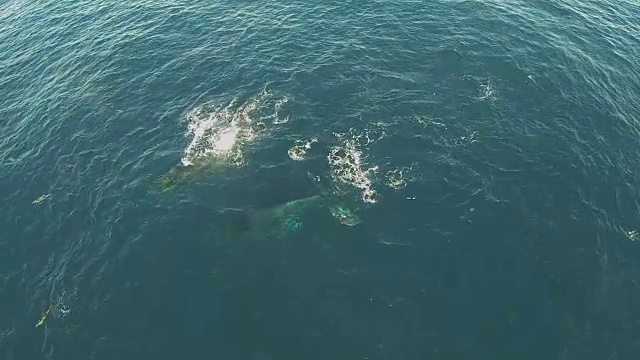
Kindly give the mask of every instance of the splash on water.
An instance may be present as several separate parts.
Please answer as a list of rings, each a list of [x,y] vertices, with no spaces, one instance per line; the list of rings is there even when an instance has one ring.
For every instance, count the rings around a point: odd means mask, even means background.
[[[481,101],[489,99],[490,100],[495,100],[494,91],[494,89],[491,83],[492,82],[487,81],[486,83],[481,83],[480,85],[481,95],[476,98]]]
[[[45,194],[40,196],[34,200],[32,202],[33,205],[39,205],[43,203],[45,201],[51,198],[51,194],[49,193],[50,194]]]
[[[640,239],[640,233],[636,230],[623,230],[623,233],[628,240],[633,241],[639,241]]]
[[[289,116],[285,114],[284,115],[284,110],[289,101],[289,99],[285,97],[277,100],[276,101],[274,107],[275,111],[273,114],[273,124],[275,125],[287,123],[289,120]]]
[[[342,206],[331,206],[330,209],[331,214],[340,221],[341,224],[348,226],[356,226],[361,222],[360,218],[357,213],[349,209]]]
[[[227,104],[220,105],[214,102],[205,103],[196,107],[186,115],[187,129],[187,136],[191,139],[183,154],[181,161],[183,165],[187,166],[214,161],[220,161],[239,166],[245,162],[244,151],[246,145],[256,139],[268,126],[284,123],[288,117],[283,114],[282,107],[287,98],[265,90],[243,103],[236,99]]]
[[[63,289],[60,295],[46,308],[43,311],[35,325],[36,328],[40,327],[46,324],[50,321],[54,319],[64,319],[71,311],[71,306],[77,299],[77,290],[69,292],[65,289]]]
[[[296,140],[295,145],[288,150],[288,154],[291,159],[295,161],[299,161],[304,160],[307,152],[311,147],[315,143],[319,140],[315,137],[305,141]]]
[[[495,92],[495,88],[493,83],[490,78],[477,77],[469,75],[462,78],[471,79],[478,83],[479,89],[479,94],[475,98],[476,100],[481,101],[489,100],[490,101],[496,101]]]
[[[331,170],[332,177],[337,184],[344,184],[352,186],[361,190],[361,197],[363,202],[368,203],[377,203],[377,192],[373,185],[373,177],[378,170],[378,166],[368,164],[366,160],[367,157],[363,151],[371,143],[382,138],[385,133],[376,133],[368,130],[358,134],[352,130],[346,133],[336,133],[335,135],[342,144],[331,147],[327,157]]]
[[[411,166],[398,168],[387,171],[385,177],[386,181],[386,185],[396,190],[406,187],[409,182],[416,180],[416,174],[414,168],[416,164],[412,164]]]
[[[195,107],[186,116],[187,129],[186,136],[191,139],[183,152],[181,164],[171,169],[168,173],[161,177],[157,183],[159,190],[163,192],[171,190],[195,178],[205,170],[213,167],[240,166],[245,163],[245,150],[248,145],[268,132],[274,129],[288,118],[282,104],[287,103],[287,97],[265,90],[245,101],[236,99],[227,103],[213,102],[207,102]]]

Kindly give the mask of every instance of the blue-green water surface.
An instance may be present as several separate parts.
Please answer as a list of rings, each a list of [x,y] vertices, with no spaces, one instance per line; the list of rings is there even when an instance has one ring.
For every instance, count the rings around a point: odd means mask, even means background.
[[[640,357],[640,7],[634,0],[264,1],[30,1],[6,0],[0,9],[0,359],[129,359],[322,360],[357,359],[632,359]]]

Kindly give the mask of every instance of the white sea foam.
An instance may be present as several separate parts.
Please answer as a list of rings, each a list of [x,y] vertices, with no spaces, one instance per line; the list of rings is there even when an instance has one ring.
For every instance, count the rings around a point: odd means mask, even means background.
[[[330,207],[330,213],[344,225],[349,226],[355,226],[359,224],[361,220],[357,213],[349,209],[345,208],[341,206],[334,206]]]
[[[407,186],[408,182],[414,181],[416,176],[414,167],[415,163],[414,165],[407,167],[398,168],[387,171],[385,177],[387,186],[397,190],[401,189]]]
[[[258,137],[261,132],[266,129],[268,124],[272,125],[284,123],[282,111],[277,111],[288,98],[275,95],[265,90],[240,105],[237,100],[224,105],[213,103],[205,103],[196,107],[186,115],[187,127],[187,136],[191,138],[190,142],[183,152],[182,163],[187,166],[214,160],[221,160],[236,165],[244,164],[244,149],[246,145]]]
[[[368,164],[364,153],[362,147],[370,144],[374,139],[368,130],[359,135],[347,134],[335,134],[341,140],[343,144],[331,147],[327,158],[331,168],[332,176],[335,182],[351,185],[361,190],[362,194],[362,200],[367,203],[375,203],[377,200],[377,192],[374,187],[372,177],[378,171],[378,166]],[[362,142],[366,145],[361,145]]]
[[[487,80],[485,83],[480,83],[481,95],[476,98],[481,101],[489,99],[490,100],[495,100],[494,91],[494,89],[491,82]]]
[[[294,146],[289,149],[288,152],[289,157],[293,160],[298,161],[304,160],[307,152],[311,147],[315,143],[319,140],[315,137],[308,140],[304,141],[297,140]]]

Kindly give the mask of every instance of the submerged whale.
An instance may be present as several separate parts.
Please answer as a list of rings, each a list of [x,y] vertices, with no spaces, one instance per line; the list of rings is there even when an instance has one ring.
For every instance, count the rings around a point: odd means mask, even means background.
[[[296,199],[268,206],[256,207],[226,209],[222,211],[220,218],[225,225],[224,227],[226,231],[235,236],[252,234],[259,235],[280,235],[292,231],[298,230],[304,226],[303,218],[307,210],[315,208],[320,210],[324,200],[321,194],[314,195]]]

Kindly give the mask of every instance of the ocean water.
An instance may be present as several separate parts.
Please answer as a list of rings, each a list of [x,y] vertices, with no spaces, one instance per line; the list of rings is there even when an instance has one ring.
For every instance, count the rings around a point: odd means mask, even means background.
[[[350,359],[634,359],[640,355],[640,7],[632,0],[236,1],[6,1],[0,5],[0,344],[0,359]]]

